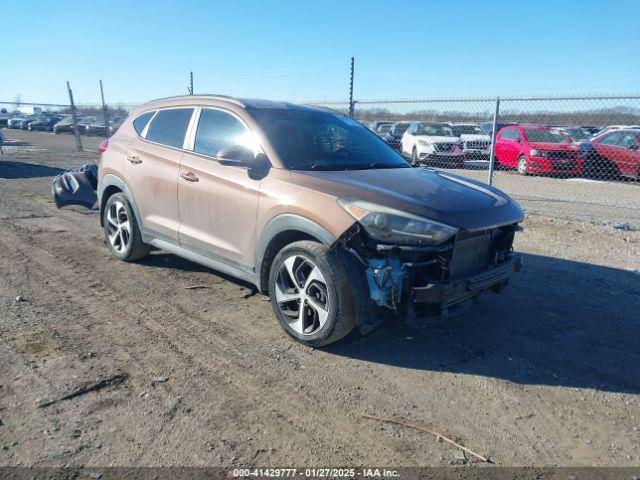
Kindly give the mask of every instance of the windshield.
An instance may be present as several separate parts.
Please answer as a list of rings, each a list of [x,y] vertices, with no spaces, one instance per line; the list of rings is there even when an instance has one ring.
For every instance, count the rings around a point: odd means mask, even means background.
[[[394,135],[402,135],[408,128],[410,124],[408,123],[398,123],[400,124],[396,124],[393,130]]]
[[[418,126],[415,135],[434,136],[454,136],[452,129],[448,126],[441,124],[427,124],[423,123]]]
[[[378,128],[378,133],[383,134],[385,134],[389,132],[393,127],[393,125],[391,124],[384,124]]]
[[[312,110],[255,109],[251,113],[287,168],[294,170],[353,170],[379,168],[410,168],[409,164],[397,153],[375,134],[359,123],[349,118],[328,112]]]
[[[562,132],[558,130],[544,129],[527,129],[525,133],[527,140],[531,142],[565,143],[571,143],[571,138],[567,134]]]
[[[474,125],[452,125],[452,129],[456,137],[465,134],[474,134],[485,135],[484,131],[481,127]]]
[[[587,131],[581,128],[568,128],[564,131],[575,141],[587,139],[591,137],[591,134]]]

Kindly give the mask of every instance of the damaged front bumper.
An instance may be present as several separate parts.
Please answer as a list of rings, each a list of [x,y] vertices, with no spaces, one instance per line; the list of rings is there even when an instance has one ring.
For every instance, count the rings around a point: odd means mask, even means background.
[[[69,205],[80,205],[91,209],[95,204],[97,200],[97,192],[98,166],[94,164],[87,164],[72,170],[66,171],[56,176],[52,179],[51,188],[52,196],[57,208],[59,208]]]
[[[354,256],[364,268],[363,272],[371,301],[377,305],[391,310],[404,317],[408,323],[418,325],[445,318],[457,314],[478,300],[481,294],[490,291],[500,293],[508,283],[511,275],[521,269],[523,259],[511,250],[515,234],[521,227],[515,223],[475,232],[460,232],[442,245],[427,247],[392,245],[372,242],[364,230],[356,226],[350,234],[342,239],[343,246]],[[369,332],[372,328],[371,321],[365,318],[360,327]]]
[[[509,279],[514,272],[519,272],[523,262],[519,255],[512,255],[511,259],[478,274],[465,278],[448,281],[432,281],[423,286],[414,286],[410,288],[406,309],[406,318],[409,323],[418,323],[430,320],[442,319],[460,312],[464,308],[469,306],[478,300],[481,294],[490,291],[500,293],[508,283]]]

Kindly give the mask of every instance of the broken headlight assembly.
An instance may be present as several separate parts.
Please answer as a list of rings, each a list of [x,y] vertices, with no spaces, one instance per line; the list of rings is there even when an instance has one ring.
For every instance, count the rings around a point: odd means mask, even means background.
[[[352,198],[343,198],[337,202],[353,217],[357,220],[371,238],[380,242],[399,244],[422,245],[437,245],[450,238],[457,232],[456,228],[425,218],[381,205]]]

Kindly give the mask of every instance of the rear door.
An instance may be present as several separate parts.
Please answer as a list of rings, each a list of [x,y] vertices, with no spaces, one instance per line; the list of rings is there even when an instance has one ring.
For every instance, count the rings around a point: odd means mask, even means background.
[[[254,263],[253,247],[260,183],[260,179],[253,178],[246,167],[221,164],[216,154],[223,149],[239,145],[250,147],[257,154],[260,150],[256,138],[243,121],[232,112],[220,108],[202,107],[193,129],[195,133],[188,152],[182,157],[178,182],[178,200],[180,219],[180,243],[217,259],[223,259],[241,268],[252,267]]]
[[[124,167],[126,183],[138,210],[140,219],[145,229],[152,230],[154,234],[178,241],[179,217],[177,201],[177,185],[180,160],[183,154],[185,135],[194,111],[193,107],[159,109],[149,123],[142,131],[140,136],[135,138],[129,145]]]

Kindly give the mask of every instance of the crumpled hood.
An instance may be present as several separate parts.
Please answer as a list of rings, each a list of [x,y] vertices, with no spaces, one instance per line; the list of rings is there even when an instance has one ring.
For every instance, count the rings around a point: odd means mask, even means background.
[[[485,141],[490,142],[492,138],[487,135],[479,134],[461,134],[459,138],[463,141]]]
[[[524,217],[524,213],[517,203],[501,191],[483,183],[454,174],[422,168],[399,168],[343,171],[291,171],[294,182],[339,198],[351,197],[386,206],[418,215],[465,230],[477,230],[521,221]]]

